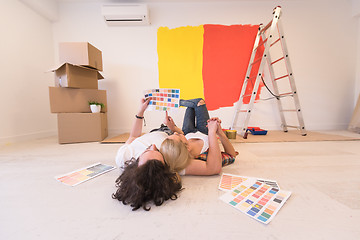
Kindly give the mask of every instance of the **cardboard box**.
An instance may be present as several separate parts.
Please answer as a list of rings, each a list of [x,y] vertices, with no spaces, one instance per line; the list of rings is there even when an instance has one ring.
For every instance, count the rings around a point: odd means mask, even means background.
[[[106,90],[88,89],[63,88],[60,87],[49,87],[50,109],[51,113],[90,113],[90,107],[87,101],[96,101],[105,105],[100,112],[107,112],[107,101]]]
[[[107,113],[57,113],[58,125],[58,140],[60,144],[69,143],[91,142],[100,141],[104,139],[108,136],[107,119]]]
[[[96,69],[103,72],[102,57],[102,52],[91,44],[87,42],[63,42],[59,44],[59,57],[60,63],[70,63],[74,65],[88,66],[88,67]]]
[[[56,69],[51,71],[55,72],[55,86],[60,87],[80,88],[93,89],[98,89],[98,80],[104,77],[96,70],[85,67],[74,65],[67,63],[65,63]]]

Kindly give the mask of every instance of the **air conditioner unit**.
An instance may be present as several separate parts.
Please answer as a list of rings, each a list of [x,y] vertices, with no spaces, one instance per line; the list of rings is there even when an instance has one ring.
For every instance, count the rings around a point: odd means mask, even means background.
[[[148,8],[146,4],[111,4],[107,5],[102,5],[102,14],[104,17],[106,23],[110,26],[114,26],[135,25],[149,25],[150,23],[149,16],[149,12]]]

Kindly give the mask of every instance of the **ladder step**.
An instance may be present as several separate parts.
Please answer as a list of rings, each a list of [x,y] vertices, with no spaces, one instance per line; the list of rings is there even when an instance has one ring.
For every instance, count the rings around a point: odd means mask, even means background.
[[[242,101],[244,97],[250,97],[253,95],[251,94],[245,94],[241,96],[240,95],[239,101]]]
[[[238,112],[247,112],[249,110],[238,110]]]
[[[273,42],[270,46],[271,47],[275,44],[280,41],[280,38],[277,39],[277,40]]]
[[[301,126],[285,125],[285,127],[294,128],[301,129]]]
[[[264,32],[271,26],[272,22],[271,20],[266,26],[259,31],[259,34],[262,34]]]
[[[287,92],[289,93],[284,93],[278,95],[280,96],[292,96],[295,94],[292,92]]]
[[[247,77],[247,80],[254,79],[256,79],[257,76],[253,76],[251,77]]]
[[[253,62],[251,63],[251,67],[252,66],[258,62],[262,60],[262,56],[260,57]]]
[[[255,51],[253,52],[257,51],[258,48],[262,46],[267,42],[268,38],[266,38],[266,39],[261,42],[263,43],[260,43],[256,48],[255,47],[253,51]]]
[[[287,109],[283,110],[280,111],[284,112],[297,112],[297,110],[295,109]]]
[[[271,65],[272,65],[279,61],[284,59],[284,57],[282,57],[278,59],[271,63]]]
[[[285,74],[287,75],[284,75],[280,77],[274,79],[274,81],[276,81],[289,76],[289,74]]]

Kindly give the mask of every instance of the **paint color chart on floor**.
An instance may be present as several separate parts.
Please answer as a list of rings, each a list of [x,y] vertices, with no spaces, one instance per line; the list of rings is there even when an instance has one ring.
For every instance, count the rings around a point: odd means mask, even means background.
[[[180,89],[179,89],[158,88],[160,89],[152,89],[146,90],[144,91],[145,99],[150,99],[149,106],[148,104],[147,110],[170,111],[168,110],[174,109],[178,109],[179,107],[180,93]]]
[[[97,163],[81,169],[79,169],[74,171],[63,175],[61,176],[57,176],[56,179],[57,180],[66,185],[71,186],[75,186],[86,181],[87,181],[100,175],[115,169],[115,167],[99,163]]]
[[[278,189],[268,185],[255,179],[248,179],[240,184],[231,191],[228,192],[221,196],[220,199],[231,206],[262,223],[267,224],[272,220],[290,196],[291,192]]]
[[[229,191],[236,187],[239,184],[249,179],[256,180],[260,182],[264,183],[273,187],[276,188],[280,189],[280,187],[276,181],[274,180],[263,179],[252,177],[241,176],[225,173],[223,173],[219,184],[219,189],[225,191]]]
[[[229,174],[223,173],[219,184],[219,189],[225,191],[229,191],[234,188],[241,183],[247,180],[248,178],[249,177],[245,177]]]

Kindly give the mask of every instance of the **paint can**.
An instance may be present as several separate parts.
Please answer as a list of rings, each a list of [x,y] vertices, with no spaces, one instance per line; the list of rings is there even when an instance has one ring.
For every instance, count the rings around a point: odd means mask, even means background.
[[[235,130],[226,130],[226,135],[228,139],[236,139],[236,137],[237,131]]]

